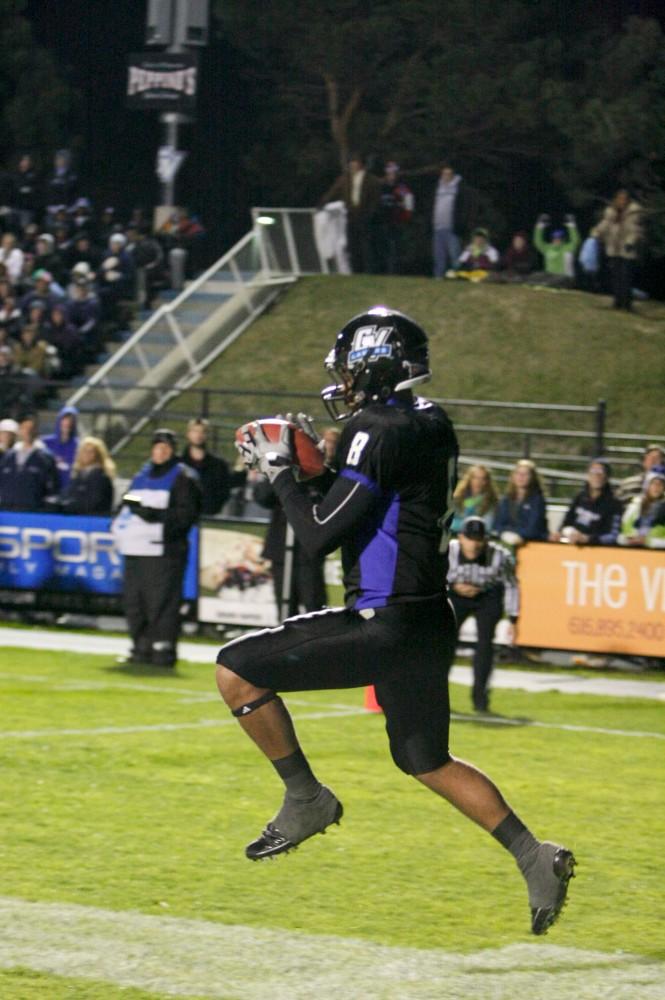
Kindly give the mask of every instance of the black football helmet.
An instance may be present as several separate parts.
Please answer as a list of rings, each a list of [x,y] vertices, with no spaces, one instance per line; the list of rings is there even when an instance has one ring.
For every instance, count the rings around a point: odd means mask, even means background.
[[[325,367],[337,382],[322,390],[321,396],[333,420],[343,420],[370,402],[385,402],[396,392],[413,387],[431,378],[427,337],[423,329],[414,321],[402,313],[383,306],[376,306],[354,317],[343,327],[325,361]]]

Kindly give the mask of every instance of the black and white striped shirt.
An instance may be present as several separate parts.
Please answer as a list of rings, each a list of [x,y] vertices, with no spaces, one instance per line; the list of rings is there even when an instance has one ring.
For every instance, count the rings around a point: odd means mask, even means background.
[[[488,542],[477,558],[473,560],[466,559],[462,552],[460,541],[455,539],[450,542],[448,554],[449,558],[449,566],[447,580],[450,587],[459,583],[470,584],[485,592],[500,586],[504,587],[504,611],[509,618],[517,618],[519,611],[519,595],[515,571],[514,558],[506,549],[492,542]]]

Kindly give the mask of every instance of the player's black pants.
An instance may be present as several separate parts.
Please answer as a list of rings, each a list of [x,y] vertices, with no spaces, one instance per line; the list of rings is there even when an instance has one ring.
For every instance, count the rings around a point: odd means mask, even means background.
[[[216,661],[259,688],[282,692],[317,690],[374,685],[378,702],[384,711],[391,752],[396,765],[409,774],[423,774],[434,770],[450,761],[448,749],[449,708],[447,674],[455,649],[455,623],[450,605],[440,596],[430,599],[373,609],[336,608],[290,618],[278,627],[255,632],[231,641],[221,649]]]
[[[124,583],[124,597],[125,611],[133,647],[133,653],[137,658],[163,666],[173,665],[177,657],[177,642],[180,630],[180,607],[184,572],[186,564],[186,554],[159,556],[129,556],[125,558]]]
[[[503,612],[503,587],[495,587],[472,598],[464,597],[451,591],[450,598],[456,617],[459,630],[467,617],[475,615],[477,627],[477,640],[473,658],[473,679],[472,699],[475,709],[485,711],[489,705],[488,687],[493,665],[493,639],[495,630]]]
[[[620,257],[610,257],[609,264],[614,302],[614,308],[628,310],[632,309],[632,287],[634,264],[632,260]]]

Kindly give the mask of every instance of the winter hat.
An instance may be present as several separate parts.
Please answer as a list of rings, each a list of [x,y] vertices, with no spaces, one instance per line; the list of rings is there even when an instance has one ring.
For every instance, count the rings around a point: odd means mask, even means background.
[[[645,477],[644,484],[644,491],[646,491],[653,480],[658,480],[665,482],[665,465],[659,465],[653,467]]]
[[[485,540],[487,532],[485,523],[482,518],[475,516],[471,516],[465,519],[460,529],[460,533],[469,539],[478,540]]]
[[[175,452],[176,446],[176,436],[174,432],[167,428],[159,428],[154,431],[152,438],[152,444],[161,443],[159,442],[168,443]]]

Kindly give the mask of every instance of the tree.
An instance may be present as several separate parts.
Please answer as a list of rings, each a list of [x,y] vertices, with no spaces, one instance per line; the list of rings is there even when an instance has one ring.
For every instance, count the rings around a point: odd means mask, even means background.
[[[72,91],[59,75],[50,53],[34,43],[30,24],[23,15],[26,5],[25,0],[0,0],[0,22],[2,29],[0,36],[0,110],[1,149],[4,157],[13,155],[21,148],[50,153],[57,145],[61,145],[65,136],[66,121],[73,99]]]
[[[625,186],[635,192],[644,204],[649,222],[651,254],[665,255],[665,178],[663,154],[665,147],[665,38],[657,21],[633,17],[627,20],[620,33],[613,35],[595,34],[583,40],[584,56],[579,62],[583,68],[579,78],[552,86],[549,117],[563,140],[560,160],[555,170],[556,177],[575,205],[598,208],[618,187]]]

